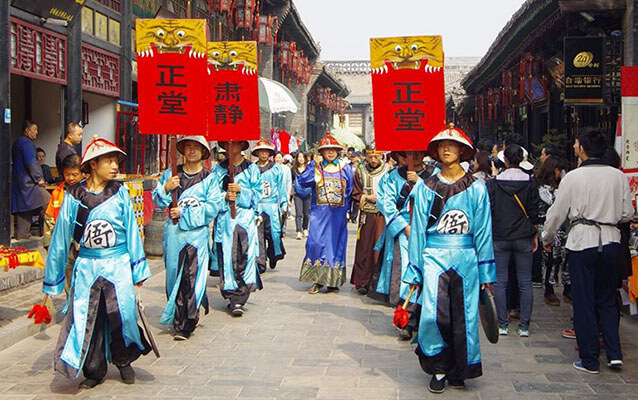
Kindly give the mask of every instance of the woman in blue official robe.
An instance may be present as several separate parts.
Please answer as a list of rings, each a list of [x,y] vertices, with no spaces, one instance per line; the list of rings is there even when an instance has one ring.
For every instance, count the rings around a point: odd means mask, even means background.
[[[50,295],[60,294],[64,288],[67,257],[71,244],[80,250],[74,266],[70,292],[65,309],[66,314],[58,341],[54,365],[55,369],[70,378],[76,378],[82,371],[86,379],[80,383],[80,388],[92,388],[103,381],[107,371],[107,360],[116,365],[124,382],[130,384],[135,383],[135,374],[130,364],[142,354],[146,354],[151,350],[142,330],[137,323],[136,296],[134,286],[140,286],[151,274],[144,252],[131,200],[126,186],[114,180],[125,153],[108,141],[95,138],[86,149],[82,162],[82,171],[91,175],[86,181],[86,186],[78,184],[69,188],[65,196],[54,231],[46,262],[43,292]]]
[[[491,290],[491,284],[496,278],[492,241],[491,212],[487,189],[483,183],[464,171],[459,163],[471,159],[473,150],[471,142],[460,130],[450,127],[433,138],[429,146],[429,155],[443,163],[441,172],[416,187],[411,195],[415,199],[409,240],[409,264],[402,280],[411,285],[419,285],[422,304],[416,353],[425,372],[433,375],[429,387],[430,392],[439,393],[444,391],[446,379],[451,387],[459,388],[464,387],[464,380],[483,375],[479,342],[479,289]]]
[[[328,292],[336,290],[346,282],[346,267],[347,223],[346,214],[350,207],[353,184],[352,169],[338,159],[338,154],[343,148],[332,136],[326,135],[320,142],[318,148],[324,159],[319,165],[312,161],[303,173],[297,177],[297,184],[303,187],[308,187],[312,189],[312,200],[310,214],[309,234],[306,244],[306,252],[301,268],[300,281],[314,283],[309,291],[310,295],[318,292],[325,285]]]
[[[171,207],[173,190],[177,195],[177,207],[171,208],[163,232],[163,256],[166,268],[166,293],[168,301],[160,320],[160,324],[173,325],[175,331],[174,340],[187,340],[199,322],[199,308],[203,306],[207,314],[209,310],[206,289],[207,273],[209,262],[209,244],[210,232],[209,225],[216,215],[222,198],[218,187],[209,178],[210,170],[203,167],[201,161],[210,157],[209,144],[203,136],[184,136],[177,141],[177,149],[184,157],[185,163],[177,167],[177,175],[173,176],[170,168],[165,171],[153,193],[153,199],[157,207],[164,209]]]
[[[258,214],[261,219],[258,228],[260,255],[257,262],[261,273],[265,273],[267,260],[271,269],[275,268],[278,261],[284,258],[285,252],[282,238],[283,216],[286,210],[288,202],[284,171],[282,166],[271,159],[275,154],[275,146],[266,140],[261,139],[256,144],[251,153],[259,158],[256,164],[259,169],[262,183],[262,196],[258,204]]]
[[[394,306],[402,304],[409,293],[409,286],[401,281],[401,277],[408,265],[408,244],[406,232],[409,228],[410,222],[409,203],[408,198],[412,189],[410,183],[414,185],[428,178],[434,173],[439,172],[436,168],[423,163],[424,152],[418,151],[412,155],[415,161],[414,171],[408,171],[407,164],[408,153],[402,152],[395,152],[391,155],[398,163],[399,167],[390,171],[381,179],[377,195],[377,208],[384,217],[386,226],[375,248],[381,255],[380,259],[381,267],[378,273],[374,274],[371,286],[373,290],[368,293],[369,297],[385,302],[389,305]],[[416,293],[409,302],[408,309],[410,316],[408,325],[399,331],[400,339],[409,340],[418,327],[418,303]]]
[[[213,178],[225,199],[222,203],[216,222],[214,240],[218,257],[218,263],[220,270],[220,283],[222,296],[229,301],[229,309],[233,316],[242,316],[244,312],[244,307],[252,291],[261,290],[263,286],[257,265],[257,259],[259,255],[259,247],[256,220],[259,201],[262,197],[262,184],[259,170],[256,165],[243,158],[241,151],[248,149],[248,141],[235,142],[220,142],[219,145],[227,151],[227,159],[215,165],[212,172]],[[234,181],[230,182],[229,169],[229,159],[234,167]],[[235,204],[235,219],[231,214],[231,201]]]

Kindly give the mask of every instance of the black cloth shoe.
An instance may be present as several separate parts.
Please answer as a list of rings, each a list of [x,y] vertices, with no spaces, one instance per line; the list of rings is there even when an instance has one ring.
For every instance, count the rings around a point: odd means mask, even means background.
[[[79,384],[79,388],[82,389],[91,389],[100,384],[104,381],[98,381],[93,379],[87,378]]]
[[[190,333],[186,332],[176,332],[173,338],[176,341],[183,341],[189,339],[190,335]]]
[[[231,313],[233,316],[240,317],[244,314],[244,310],[242,305],[238,304],[237,304],[232,308]]]
[[[459,376],[446,376],[448,383],[449,387],[456,389],[461,389],[465,388],[464,380]]]
[[[399,329],[399,336],[400,340],[405,341],[412,339],[413,335],[413,329],[410,327],[408,326],[402,329]]]
[[[320,289],[324,286],[316,283],[314,283],[309,290],[309,294],[315,294],[319,293]]]
[[[445,378],[444,376],[441,380],[437,380],[436,375],[433,375],[429,384],[428,389],[430,392],[435,393],[443,393],[445,390]]]
[[[327,293],[333,292],[337,292],[339,291],[339,287],[327,287],[326,292]]]
[[[131,365],[129,365],[122,367],[118,367],[123,382],[127,384],[134,384],[135,382],[135,373]]]

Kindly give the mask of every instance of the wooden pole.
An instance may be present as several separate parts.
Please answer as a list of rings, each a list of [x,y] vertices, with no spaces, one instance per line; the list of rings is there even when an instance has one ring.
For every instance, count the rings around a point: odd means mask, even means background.
[[[177,135],[172,135],[170,142],[170,165],[173,177],[177,175],[177,150],[176,146],[177,142]],[[178,201],[177,195],[177,191],[175,188],[172,192],[172,201],[171,208],[177,207]],[[176,218],[172,220],[174,225],[178,223],[178,219]]]
[[[234,161],[234,150],[235,142],[230,141],[228,147],[229,162],[228,166],[229,170],[229,183],[234,183],[234,168],[235,170]],[[230,202],[231,213],[231,217],[233,220],[236,216],[236,212],[235,201]]]
[[[415,153],[414,151],[411,151],[407,152],[407,171],[412,172],[414,171],[415,159]],[[412,221],[412,216],[414,205],[414,198],[410,196],[410,224]],[[414,184],[411,182],[409,182],[410,193],[413,188]]]

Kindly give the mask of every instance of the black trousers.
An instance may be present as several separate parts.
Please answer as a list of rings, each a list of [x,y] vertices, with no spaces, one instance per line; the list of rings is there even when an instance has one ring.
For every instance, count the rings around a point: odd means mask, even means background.
[[[175,301],[174,327],[176,331],[188,334],[193,332],[199,320],[199,309],[197,302],[195,291],[195,286],[197,275],[199,262],[196,248],[187,244],[180,253],[178,261],[179,265],[182,270],[182,273],[178,291]],[[209,312],[205,304],[206,312]]]
[[[598,370],[600,349],[599,338],[599,324],[602,330],[604,346],[608,360],[622,360],[622,354],[619,338],[619,311],[616,299],[616,290],[620,250],[620,246],[617,242],[603,246],[601,253],[595,248],[568,252],[568,261],[571,278],[574,324],[580,359],[586,368],[592,370]]]
[[[245,268],[245,259],[243,263],[238,263],[238,259],[234,257],[233,261],[235,265],[234,276],[237,283],[237,289],[231,290],[221,290],[222,296],[229,301],[231,309],[237,305],[244,305],[248,300],[251,291],[242,278],[243,268]],[[227,268],[223,263],[223,249],[221,243],[216,243],[217,247],[217,251],[220,268],[220,275],[223,280],[224,273],[224,269]],[[245,258],[245,249],[243,253],[240,250],[236,256]]]
[[[43,229],[45,207],[40,207],[33,210],[22,212],[17,212],[13,215],[15,215],[16,224],[15,239],[26,239],[30,237],[30,231],[32,223],[33,216],[39,216],[38,227],[39,234],[42,235]]]
[[[311,200],[311,196],[305,197],[307,198],[302,198],[294,194],[293,197],[295,208],[295,212],[296,232],[302,232],[302,230],[308,230],[310,215]]]
[[[102,381],[106,375],[108,366],[105,351],[105,329],[109,330],[110,343],[109,345],[112,363],[119,368],[125,367],[138,358],[143,354],[134,342],[126,348],[122,334],[122,325],[119,313],[107,314],[107,309],[104,294],[100,292],[100,298],[97,313],[89,346],[85,362],[83,368],[83,373],[86,378],[98,381]]]

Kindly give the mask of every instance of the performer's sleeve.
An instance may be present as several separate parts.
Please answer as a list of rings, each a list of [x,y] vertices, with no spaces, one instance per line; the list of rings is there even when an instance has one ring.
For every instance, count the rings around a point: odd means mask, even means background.
[[[243,208],[250,208],[256,211],[259,202],[262,197],[262,188],[261,175],[257,167],[252,164],[245,172],[248,176],[247,188],[243,186],[237,197],[236,204]]]
[[[408,284],[415,284],[422,285],[424,264],[423,251],[425,249],[427,222],[428,224],[430,206],[425,186],[421,185],[415,188],[410,195],[415,198],[410,234],[408,238],[408,266],[405,270],[402,277],[402,281]]]
[[[311,187],[315,185],[315,162],[311,161],[307,166],[305,170],[297,177],[297,184],[301,186],[306,188]]]
[[[65,276],[65,269],[68,256],[77,208],[77,201],[71,196],[67,194],[64,198],[59,214],[52,233],[50,246],[45,263],[45,274],[43,282],[43,292],[50,295],[60,294],[64,288]]]
[[[492,220],[490,203],[488,194],[486,188],[483,184],[477,184],[476,187],[478,195],[473,222],[475,228],[473,236],[475,250],[477,254],[479,274],[479,283],[482,284],[496,282],[496,274],[492,235]]]
[[[218,214],[222,200],[221,194],[218,186],[213,184],[210,176],[200,183],[202,186],[201,190],[205,191],[205,201],[202,201],[198,207],[192,207],[188,206],[184,207],[180,210],[180,216],[178,224],[180,229],[185,231],[194,229],[209,225]]]
[[[123,221],[126,228],[127,242],[127,246],[131,264],[132,274],[132,279],[134,284],[142,282],[151,277],[152,274],[145,255],[133,207],[128,190],[125,185],[120,190],[123,202]]]
[[[351,208],[353,188],[353,175],[352,168],[345,167],[344,169],[346,177],[345,200],[344,205],[346,206],[346,210],[350,210]]]
[[[288,203],[288,194],[286,173],[283,169],[289,167],[280,166],[278,176],[278,194],[279,206],[280,212],[284,212],[286,210]]]
[[[554,202],[547,212],[545,222],[543,226],[543,231],[541,235],[542,242],[546,245],[552,242],[558,229],[564,222],[568,215],[570,207],[570,179],[569,174],[560,182],[556,197]]]
[[[33,181],[36,185],[40,180],[43,180],[43,173],[40,165],[37,160],[37,156],[35,146],[31,145],[24,146],[20,146],[23,153],[23,158],[28,171]]]
[[[172,196],[170,192],[168,193],[166,192],[165,187],[166,182],[172,177],[172,172],[169,167],[162,175],[157,185],[153,191],[152,194],[153,201],[157,207],[164,209],[170,206],[172,202]]]
[[[352,200],[357,203],[361,202],[361,197],[363,193],[363,187],[361,181],[361,175],[359,172],[358,174],[356,170],[355,171],[353,178],[353,183]]]
[[[379,210],[385,217],[387,231],[393,238],[403,231],[408,224],[408,222],[401,214],[396,205],[396,200],[399,195],[396,186],[390,176],[387,174],[387,178],[382,180],[379,185],[378,193],[383,193],[377,196],[377,206]]]

